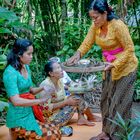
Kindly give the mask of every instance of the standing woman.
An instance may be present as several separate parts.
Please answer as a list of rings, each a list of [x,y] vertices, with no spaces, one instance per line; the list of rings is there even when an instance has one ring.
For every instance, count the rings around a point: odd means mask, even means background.
[[[109,6],[106,0],[93,0],[90,6],[89,14],[93,22],[86,37],[74,56],[73,56],[67,61],[67,65],[71,65],[76,63],[83,55],[89,51],[94,43],[100,46],[102,50],[103,60],[108,63],[105,68],[105,72],[103,74],[103,86],[101,98],[101,111],[103,120],[103,124],[102,133],[95,137],[91,138],[91,140],[102,140],[100,139],[106,140],[110,139],[115,140],[121,140],[114,133],[123,133],[123,131],[115,124],[108,120],[109,119],[114,120],[117,112],[121,115],[124,120],[126,121],[131,118],[131,110],[133,93],[133,89],[134,83],[136,79],[136,72],[138,61],[135,55],[134,46],[127,26],[115,15],[113,11]]]
[[[32,42],[26,39],[17,39],[15,42],[13,47],[9,54],[7,59],[8,63],[3,75],[3,79],[4,85],[6,89],[7,95],[9,99],[9,108],[7,113],[6,124],[10,131],[11,137],[12,140],[22,139],[25,140],[30,140],[28,139],[37,140],[35,139],[44,140],[49,139],[51,140],[60,139],[60,136],[59,131],[54,125],[51,129],[55,131],[56,132],[52,134],[54,135],[49,135],[48,129],[50,127],[49,125],[47,129],[47,123],[44,122],[43,115],[41,117],[41,112],[38,112],[39,111],[36,105],[41,104],[47,102],[47,98],[44,97],[39,99],[35,99],[34,95],[38,93],[44,89],[44,87],[34,88],[33,87],[29,65],[32,59],[33,49]],[[50,92],[48,86],[46,89],[48,93]],[[33,112],[33,110],[37,112]],[[35,114],[37,113],[38,115]]]

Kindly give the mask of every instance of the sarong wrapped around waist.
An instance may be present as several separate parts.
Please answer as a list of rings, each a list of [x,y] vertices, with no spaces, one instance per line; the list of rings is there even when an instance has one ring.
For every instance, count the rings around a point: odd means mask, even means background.
[[[40,105],[33,105],[32,107],[34,115],[35,115],[36,119],[42,122],[45,122],[42,111],[41,110],[39,106]],[[24,94],[20,94],[21,99],[22,98],[29,99],[35,99],[35,96],[30,93],[22,93]]]

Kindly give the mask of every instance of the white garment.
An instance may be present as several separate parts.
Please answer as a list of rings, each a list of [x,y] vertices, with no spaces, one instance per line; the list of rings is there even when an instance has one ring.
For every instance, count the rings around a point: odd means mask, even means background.
[[[72,80],[71,79],[65,71],[63,71],[64,76],[63,77],[63,83],[66,84],[70,84],[70,83]]]

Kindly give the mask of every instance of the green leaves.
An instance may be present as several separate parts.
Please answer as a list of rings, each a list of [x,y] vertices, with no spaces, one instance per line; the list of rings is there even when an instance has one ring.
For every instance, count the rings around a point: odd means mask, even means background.
[[[0,33],[6,33],[11,34],[12,32],[7,28],[5,28],[1,27],[0,29]]]
[[[65,45],[63,48],[63,51],[67,51],[68,50],[70,46],[69,45]]]
[[[119,137],[120,138],[122,139],[120,140],[134,140],[134,135],[135,137],[136,132],[140,131],[139,127],[140,123],[140,113],[136,111],[134,111],[136,115],[136,118],[131,119],[133,120],[128,120],[127,122],[123,120],[123,119],[119,113],[117,111],[117,113],[114,120],[108,119],[110,121],[118,126],[122,129],[124,133],[118,133],[118,131],[115,135]]]
[[[135,51],[136,55],[140,60],[140,45],[135,45]]]
[[[11,34],[14,32],[18,33],[21,32],[21,28],[23,33],[23,30],[31,29],[31,27],[26,24],[20,22],[18,15],[17,17],[16,15],[13,11],[9,11],[8,9],[1,7],[0,8],[0,34],[6,34],[4,33]]]
[[[84,56],[87,57],[94,58],[99,61],[103,61],[102,60],[101,48],[95,44],[94,44],[87,54]]]
[[[0,101],[0,112],[2,112],[5,108],[9,108],[7,107],[9,106],[7,102]]]
[[[18,18],[15,14],[15,13],[6,9],[7,8],[0,7],[0,26],[1,24],[0,29],[0,35],[1,33],[5,34],[3,33],[11,34],[12,32],[12,28],[11,23],[16,22],[14,21],[18,20]]]
[[[65,22],[66,22],[65,27],[63,30],[63,33],[61,33],[62,41],[64,45],[64,46],[61,50],[57,52],[57,54],[61,59],[62,60],[64,61],[73,55],[77,49],[80,45],[87,33],[88,27],[89,29],[89,24],[83,23],[82,24],[78,18],[73,18],[69,17],[71,18],[67,18]]]
[[[0,7],[0,19],[4,19],[10,22],[12,22],[18,20],[18,18],[15,13],[6,9],[7,8]]]
[[[6,122],[6,113],[8,109],[9,105],[6,101],[1,101],[6,99],[2,98],[0,98],[0,126],[5,124]]]
[[[135,91],[136,91],[134,95],[134,99],[135,101],[140,100],[140,70],[139,72],[140,66],[140,45],[135,45],[135,53],[138,59],[138,67],[137,76],[137,80],[135,84]]]
[[[2,54],[1,56],[0,54],[0,70],[3,70],[5,67],[7,63],[7,59],[6,55]]]

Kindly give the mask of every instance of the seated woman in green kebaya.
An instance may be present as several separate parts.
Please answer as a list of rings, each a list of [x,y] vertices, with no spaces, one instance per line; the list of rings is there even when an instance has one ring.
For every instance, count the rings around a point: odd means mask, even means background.
[[[9,100],[9,108],[7,113],[6,124],[10,131],[11,137],[12,140],[17,140],[18,138],[28,140],[32,139],[33,140],[37,140],[35,139],[41,140],[48,139],[52,140],[61,139],[61,135],[60,135],[58,127],[54,125],[49,123],[49,124],[44,120],[42,112],[39,109],[37,105],[39,104],[46,103],[48,99],[46,98],[48,97],[44,97],[37,99],[36,100],[34,95],[44,90],[44,87],[42,87],[34,88],[32,83],[31,74],[29,67],[29,65],[32,59],[33,55],[33,47],[32,42],[26,39],[17,39],[14,44],[14,45],[9,54],[7,59],[8,63],[3,75],[3,80],[4,84]],[[45,85],[45,90],[48,94],[52,92],[50,88],[46,86]],[[49,136],[50,131],[51,130],[55,132],[50,135]]]

